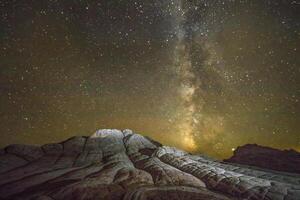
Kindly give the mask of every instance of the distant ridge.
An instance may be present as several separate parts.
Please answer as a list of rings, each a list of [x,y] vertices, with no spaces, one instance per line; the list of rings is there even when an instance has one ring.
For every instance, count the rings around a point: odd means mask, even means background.
[[[280,150],[268,147],[261,146],[254,144],[247,144],[236,149],[233,156],[225,161],[228,162],[241,164],[259,167],[273,170],[282,171],[293,173],[300,173],[300,153],[294,150]]]

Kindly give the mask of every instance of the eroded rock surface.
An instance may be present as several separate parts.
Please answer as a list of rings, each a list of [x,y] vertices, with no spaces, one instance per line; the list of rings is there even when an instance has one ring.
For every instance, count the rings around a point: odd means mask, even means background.
[[[41,146],[11,145],[1,150],[0,159],[0,199],[62,200],[103,199],[109,200],[113,199],[136,200],[190,199],[199,200],[209,199],[214,200],[247,199],[300,200],[300,175],[248,168],[213,160],[200,155],[192,155],[178,149],[164,146],[150,139],[134,133],[129,130],[100,130],[90,137],[74,137],[58,144],[49,144]]]

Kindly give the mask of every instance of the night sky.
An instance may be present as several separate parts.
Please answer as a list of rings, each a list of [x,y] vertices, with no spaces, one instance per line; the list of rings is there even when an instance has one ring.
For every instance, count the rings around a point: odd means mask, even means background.
[[[151,137],[167,145],[173,145],[192,152],[203,153],[218,158],[228,157],[237,146],[249,143],[255,143],[282,149],[300,150],[300,1],[296,0],[129,0],[1,0],[0,5],[0,122],[0,146],[16,143],[41,144],[61,141],[75,135],[90,135],[100,128],[132,129],[137,132]]]

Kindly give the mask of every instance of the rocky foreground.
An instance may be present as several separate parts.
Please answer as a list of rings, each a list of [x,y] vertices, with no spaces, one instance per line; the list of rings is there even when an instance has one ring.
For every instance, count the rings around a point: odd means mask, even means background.
[[[287,200],[300,200],[300,175],[252,168],[233,164],[219,162],[200,155],[192,155],[174,148],[163,146],[152,140],[127,130],[122,131],[116,130],[100,130],[90,137],[74,137],[61,143],[44,145],[40,147],[24,145],[11,145],[0,151],[0,199],[65,200],[71,199],[76,200],[86,199],[95,200],[105,199],[144,200],[182,199],[207,200],[250,199]]]

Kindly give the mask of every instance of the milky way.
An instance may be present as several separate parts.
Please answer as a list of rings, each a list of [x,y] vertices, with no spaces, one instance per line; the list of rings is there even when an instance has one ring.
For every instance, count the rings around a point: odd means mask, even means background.
[[[174,53],[174,71],[177,77],[178,81],[178,94],[181,102],[179,105],[178,110],[176,114],[176,131],[180,132],[179,137],[181,142],[182,147],[189,150],[196,150],[196,144],[193,135],[195,131],[195,123],[198,121],[195,117],[196,108],[195,110],[195,104],[193,100],[196,88],[195,81],[195,75],[192,70],[192,65],[189,52],[190,51],[188,41],[188,33],[184,26],[184,24],[187,20],[185,15],[187,11],[185,10],[183,1],[178,1],[176,4],[172,5],[174,10],[173,12],[176,37],[177,40],[175,44]]]
[[[292,148],[300,150],[300,112],[299,32],[300,28],[299,2],[290,0],[161,0],[147,1],[123,0],[101,1],[66,1],[30,1],[26,0],[12,1],[0,2],[1,21],[0,40],[0,93],[1,146],[13,143],[39,144],[59,141],[75,135],[91,135],[96,129],[105,128],[132,129],[168,145],[174,145],[189,151],[206,154],[219,158],[229,157],[237,146],[249,143],[254,143],[284,149]]]

